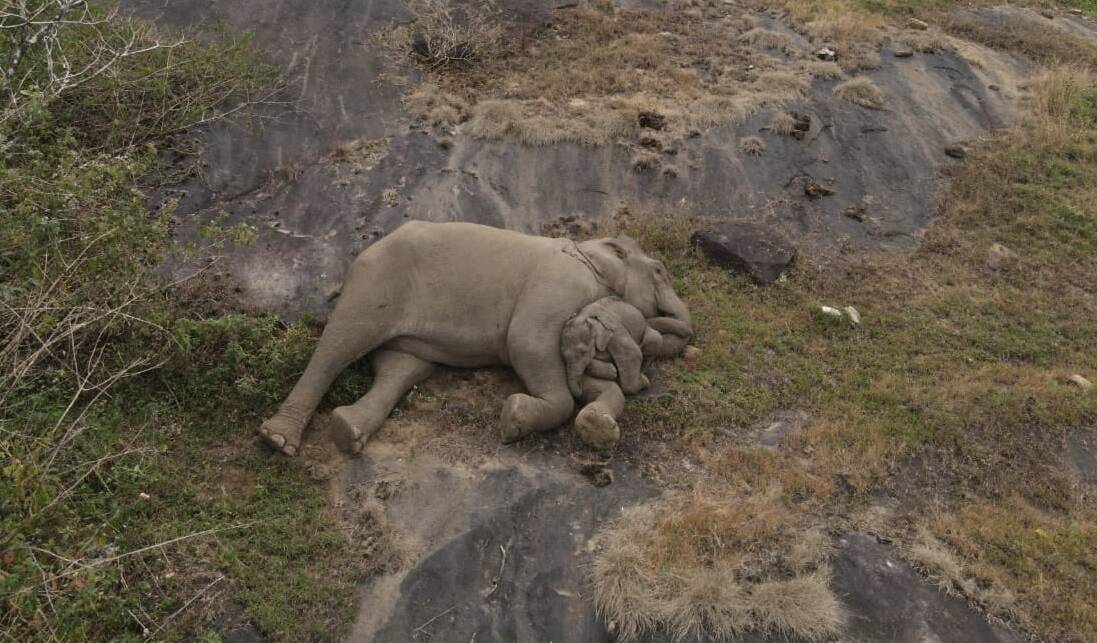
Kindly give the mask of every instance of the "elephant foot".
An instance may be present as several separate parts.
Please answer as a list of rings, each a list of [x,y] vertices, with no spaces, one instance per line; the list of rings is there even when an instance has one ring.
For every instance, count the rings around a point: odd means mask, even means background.
[[[353,407],[347,406],[342,406],[334,409],[331,413],[333,438],[339,449],[348,454],[357,454],[361,452],[367,439],[372,435],[373,431],[368,422],[357,413]]]
[[[581,440],[589,446],[598,449],[609,449],[616,445],[620,438],[620,430],[616,419],[608,412],[597,404],[590,404],[583,408],[577,416],[574,423],[574,430]]]
[[[565,387],[561,391],[555,392],[545,398],[541,398],[519,393],[514,394],[507,398],[503,408],[500,431],[503,443],[512,443],[532,433],[551,429],[559,426],[566,422],[574,407],[574,402],[569,390]]]
[[[527,405],[526,400],[530,397],[522,394],[514,394],[507,399],[504,405],[500,423],[501,441],[506,444],[512,443],[524,437],[531,432],[527,422],[523,421],[527,415],[526,410]]]
[[[299,449],[300,438],[303,427],[303,423],[280,413],[268,419],[261,424],[257,431],[267,444],[291,458],[296,455]]]

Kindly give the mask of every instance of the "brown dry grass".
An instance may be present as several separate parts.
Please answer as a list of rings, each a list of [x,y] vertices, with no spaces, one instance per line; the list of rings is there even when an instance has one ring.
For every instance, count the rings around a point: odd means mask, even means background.
[[[834,86],[834,94],[845,100],[869,109],[882,109],[885,101],[883,93],[868,76],[858,76]]]
[[[942,17],[943,28],[950,34],[994,48],[1021,54],[1038,62],[1049,65],[1072,64],[1081,64],[1097,69],[1097,43],[1091,40],[1085,40],[1051,24],[1035,13],[1028,16],[1024,14],[1008,13],[995,19],[989,19],[970,12],[960,11]]]
[[[747,156],[760,156],[765,152],[766,146],[763,140],[756,136],[748,136],[740,139],[739,144],[740,151]]]
[[[775,134],[785,136],[791,135],[797,122],[795,117],[787,111],[782,110],[775,113],[768,126],[769,130]]]
[[[652,505],[629,511],[600,535],[592,575],[596,607],[603,618],[617,630],[620,640],[632,640],[660,628],[679,638],[729,638],[753,629],[815,640],[837,633],[844,617],[841,605],[829,588],[829,538],[819,530],[804,528],[779,489],[746,494],[720,485],[706,490],[673,494]]]
[[[409,96],[408,108],[431,124],[454,125],[468,117],[467,133],[480,138],[511,140],[535,146],[567,142],[592,145],[635,139],[641,132],[666,142],[679,139],[694,131],[729,122],[739,122],[764,107],[803,95],[815,74],[832,78],[836,68],[816,65],[795,50],[788,35],[757,28],[747,19],[709,20],[705,13],[626,10],[607,11],[585,5],[557,13],[552,26],[516,39],[513,47],[494,59],[469,67],[434,70],[429,86]],[[664,117],[666,125],[657,131],[641,127],[639,114],[650,111]],[[759,50],[773,48],[788,52],[790,60],[780,60]]]

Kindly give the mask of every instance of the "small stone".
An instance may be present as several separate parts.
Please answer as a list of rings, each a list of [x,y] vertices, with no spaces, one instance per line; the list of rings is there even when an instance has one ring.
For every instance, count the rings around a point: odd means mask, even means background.
[[[824,314],[831,317],[839,318],[843,317],[842,311],[832,307],[824,305],[820,307],[820,311]]]
[[[1071,8],[1067,11],[1072,15],[1079,16],[1083,16],[1083,11],[1081,9],[1075,8]]]
[[[944,151],[947,156],[957,159],[962,159],[966,157],[967,150],[962,146],[956,145],[945,146]]]
[[[837,50],[832,47],[824,46],[813,53],[819,60],[828,61],[834,61],[837,57]]]
[[[1055,15],[1053,12],[1047,9],[1044,9],[1040,11],[1040,15],[1047,19],[1054,19]]]
[[[866,208],[862,205],[855,205],[847,207],[844,212],[845,216],[860,222],[864,222],[866,215]]]
[[[859,313],[856,308],[852,306],[848,306],[843,309],[845,313],[850,319],[853,324],[859,326],[861,323],[861,318]]]
[[[1093,385],[1088,379],[1079,374],[1073,374],[1067,378],[1067,381],[1077,386],[1083,390],[1088,390],[1092,389]]]
[[[702,354],[702,351],[696,347],[691,345],[685,347],[682,354],[684,361],[691,369],[695,368],[699,365]]]
[[[1002,270],[1007,268],[1014,263],[1017,258],[1016,253],[1002,244],[998,243],[993,243],[988,247],[985,260],[988,267],[994,270]]]
[[[825,196],[832,196],[835,192],[833,190],[821,184],[814,179],[809,179],[804,184],[804,194],[813,199]]]
[[[989,90],[994,91],[996,92],[1000,90],[999,86],[995,84],[989,84],[988,87]]]
[[[903,48],[905,49],[898,49],[893,52],[893,55],[897,58],[909,58],[913,56],[913,50]]]
[[[919,19],[915,18],[910,18],[907,22],[907,27],[911,29],[920,30],[926,30],[929,28],[929,24]]]
[[[746,221],[731,221],[716,224],[695,232],[691,238],[693,244],[699,246],[710,261],[729,270],[746,273],[757,283],[764,285],[774,283],[795,259],[796,249],[785,237],[775,230],[763,225]]]

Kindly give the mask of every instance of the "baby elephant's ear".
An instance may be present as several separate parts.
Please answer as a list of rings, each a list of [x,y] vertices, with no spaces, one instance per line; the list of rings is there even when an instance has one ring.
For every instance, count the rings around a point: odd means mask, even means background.
[[[594,330],[602,326],[587,317],[580,316],[573,318],[566,323],[561,334],[561,353],[565,361],[566,371],[569,389],[575,397],[580,397],[582,393],[582,377],[594,356],[596,339]]]
[[[589,322],[592,329],[594,341],[594,345],[597,351],[606,351],[615,332],[615,323],[608,324],[600,318],[595,318]]]

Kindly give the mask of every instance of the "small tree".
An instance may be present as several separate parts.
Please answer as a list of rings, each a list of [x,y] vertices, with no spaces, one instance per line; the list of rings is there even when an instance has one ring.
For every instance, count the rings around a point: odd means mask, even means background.
[[[50,99],[99,76],[123,59],[161,48],[178,46],[182,41],[164,44],[146,30],[132,26],[124,30],[105,27],[116,24],[117,9],[103,10],[94,8],[85,0],[0,0],[0,92],[7,96],[10,108],[18,108],[23,97],[39,93]],[[81,32],[79,38],[71,36],[77,31]]]

